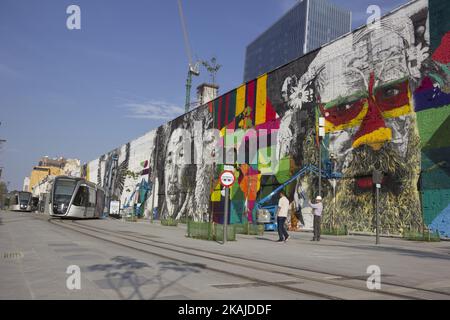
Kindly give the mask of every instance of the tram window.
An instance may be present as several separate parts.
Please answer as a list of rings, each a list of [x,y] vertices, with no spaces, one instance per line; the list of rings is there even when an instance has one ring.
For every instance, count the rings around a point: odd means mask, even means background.
[[[95,207],[96,199],[96,193],[94,188],[89,188],[89,207]]]
[[[101,190],[97,190],[96,193],[96,210],[100,215],[103,211],[105,198],[104,200],[104,192]]]
[[[85,207],[88,206],[89,200],[89,191],[87,187],[85,186],[80,186],[78,189],[78,190],[73,201],[73,205],[77,206],[81,206]]]

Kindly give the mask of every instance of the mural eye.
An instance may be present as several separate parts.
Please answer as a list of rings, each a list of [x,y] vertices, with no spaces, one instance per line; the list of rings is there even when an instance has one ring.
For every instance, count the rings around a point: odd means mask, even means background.
[[[400,90],[396,88],[386,88],[384,91],[384,96],[388,98],[391,97],[397,96],[400,92]]]
[[[345,103],[341,104],[337,106],[336,107],[336,111],[339,113],[343,113],[350,110],[353,106],[352,103]]]

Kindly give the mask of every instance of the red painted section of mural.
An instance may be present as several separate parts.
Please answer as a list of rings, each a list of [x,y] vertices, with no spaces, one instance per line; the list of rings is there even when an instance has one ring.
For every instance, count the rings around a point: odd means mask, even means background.
[[[368,104],[368,111],[361,124],[358,131],[353,138],[353,142],[354,141],[365,135],[369,134],[381,128],[386,128],[385,122],[382,116],[381,111],[373,95],[373,89],[375,80],[373,71],[370,75],[368,93],[369,91]]]
[[[435,51],[432,56],[433,60],[443,64],[449,64],[450,62],[450,31],[443,36],[440,46],[435,50]]]
[[[213,102],[212,101],[208,103],[208,108],[210,113],[212,114],[213,112]]]
[[[331,122],[335,126],[342,125],[347,123],[358,116],[358,115],[362,110],[363,106],[366,102],[366,98],[361,100],[356,101],[349,103],[345,103],[326,109],[324,108],[323,104],[320,104],[319,107],[322,114],[323,114],[327,121]]]
[[[269,98],[267,96],[266,103],[266,122],[269,122],[276,119],[276,113],[271,102]]]
[[[218,129],[221,129],[222,127],[222,97],[223,96],[219,97],[218,104],[218,110],[217,119]]]
[[[401,107],[409,103],[408,92],[408,80],[402,82],[390,85],[376,90],[375,97],[376,102],[378,106],[382,112],[392,110],[396,108]]]

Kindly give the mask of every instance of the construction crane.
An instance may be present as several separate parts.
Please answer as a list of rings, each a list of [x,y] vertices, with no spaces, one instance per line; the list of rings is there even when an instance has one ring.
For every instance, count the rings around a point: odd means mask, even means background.
[[[178,0],[178,8],[180,17],[181,25],[182,26],[185,45],[189,65],[188,66],[188,73],[186,83],[186,95],[185,108],[185,112],[188,112],[190,108],[190,95],[192,83],[192,76],[199,76],[200,72],[199,71],[199,62],[193,63],[192,61],[192,57],[190,45],[186,26],[182,7],[181,0]]]

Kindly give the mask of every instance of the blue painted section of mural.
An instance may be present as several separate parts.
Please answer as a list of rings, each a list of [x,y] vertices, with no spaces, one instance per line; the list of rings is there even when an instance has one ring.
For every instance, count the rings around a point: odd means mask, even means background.
[[[450,203],[432,222],[429,226],[429,229],[435,232],[439,232],[439,234],[443,237],[450,237]]]

